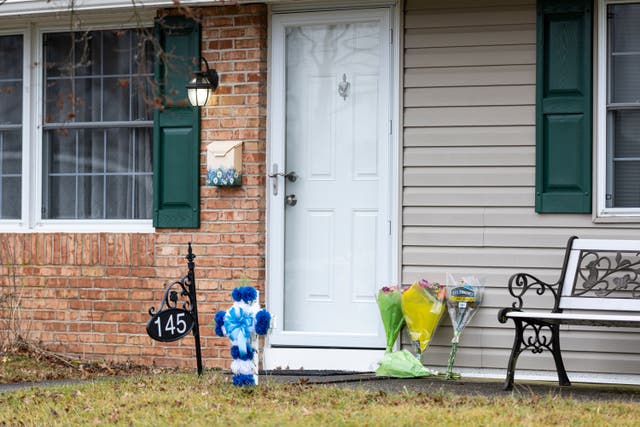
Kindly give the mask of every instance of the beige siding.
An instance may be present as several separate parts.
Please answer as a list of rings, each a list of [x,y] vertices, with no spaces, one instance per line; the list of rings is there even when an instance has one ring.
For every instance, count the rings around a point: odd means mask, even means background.
[[[623,238],[640,236],[640,224],[595,224],[590,215],[539,215],[534,212],[535,168],[535,0],[461,0],[443,1],[409,0],[405,3],[403,123],[403,284],[422,278],[445,282],[447,272],[459,275],[473,273],[486,278],[488,284],[483,307],[463,336],[456,361],[457,366],[479,368],[505,368],[513,338],[511,326],[497,323],[497,310],[513,302],[505,289],[509,276],[524,270],[549,282],[557,281],[567,238],[572,235],[588,238]],[[569,371],[640,374],[640,348],[636,332],[579,327],[566,327],[562,339],[565,361]],[[445,319],[423,359],[427,365],[444,365],[448,357],[451,328],[449,320]],[[538,358],[523,353],[517,366],[524,369],[554,370],[549,354]],[[529,302],[533,308],[542,308],[551,302],[547,300]]]

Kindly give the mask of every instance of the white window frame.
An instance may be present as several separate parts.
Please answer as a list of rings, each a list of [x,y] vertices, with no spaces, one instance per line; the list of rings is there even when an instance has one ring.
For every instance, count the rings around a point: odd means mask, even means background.
[[[22,165],[21,178],[22,182],[21,207],[21,219],[0,219],[0,231],[5,230],[9,231],[25,227],[25,219],[27,216],[29,202],[26,198],[26,193],[25,189],[29,184],[30,176],[24,173],[28,169],[29,156],[29,148],[27,147],[29,139],[30,129],[26,124],[28,123],[29,113],[29,102],[27,102],[29,95],[29,89],[28,85],[29,79],[29,67],[30,43],[28,37],[28,32],[25,28],[7,29],[3,28],[0,32],[0,36],[22,35],[23,39],[23,65],[22,75],[23,79],[22,90],[22,95],[23,99],[22,106]]]
[[[607,22],[607,6],[611,4],[640,3],[640,0],[597,0],[597,20],[596,31],[597,35],[596,54],[596,65],[595,69],[597,77],[596,98],[597,98],[595,115],[596,119],[595,146],[594,150],[596,171],[595,177],[596,189],[596,196],[594,212],[594,222],[640,222],[640,208],[606,208],[607,182],[607,108],[608,70],[607,45],[608,41]]]
[[[22,217],[18,220],[0,220],[0,232],[69,232],[73,233],[90,232],[104,232],[151,233],[155,231],[151,219],[138,220],[130,219],[117,220],[99,219],[73,219],[69,220],[43,219],[41,214],[42,196],[43,100],[43,38],[46,33],[80,30],[75,27],[71,28],[68,18],[45,18],[39,17],[38,22],[23,21],[20,26],[0,31],[0,35],[20,35],[24,37],[23,88],[22,177],[22,202],[21,211]],[[152,27],[155,10],[146,7],[143,11],[136,11],[136,19],[132,20],[131,12],[110,13],[108,17],[101,15],[83,17],[81,30],[133,29],[142,25]],[[0,20],[1,28],[4,21]]]

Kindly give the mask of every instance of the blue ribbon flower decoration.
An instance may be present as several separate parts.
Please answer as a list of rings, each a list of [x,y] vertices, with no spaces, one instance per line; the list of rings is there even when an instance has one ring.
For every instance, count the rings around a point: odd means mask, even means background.
[[[254,323],[254,319],[252,313],[246,312],[240,307],[232,307],[227,313],[224,318],[224,327],[229,338],[233,342],[238,346],[240,356],[245,356],[247,353],[247,346],[251,338],[251,328]]]
[[[257,302],[257,292],[252,286],[236,287],[232,292],[233,306],[227,311],[218,311],[214,318],[215,332],[219,337],[227,336],[231,341],[231,355],[233,360],[231,367],[234,374],[232,383],[237,386],[251,386],[255,384],[257,369],[254,359],[255,351],[251,346],[251,342],[255,335],[266,335],[270,329],[271,317],[270,313],[265,309],[261,310]]]

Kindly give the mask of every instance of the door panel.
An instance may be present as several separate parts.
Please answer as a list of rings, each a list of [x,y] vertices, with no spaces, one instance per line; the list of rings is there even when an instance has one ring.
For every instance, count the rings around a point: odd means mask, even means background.
[[[288,172],[295,171],[297,178],[294,182],[278,176],[281,194],[271,194],[270,215],[282,215],[282,232],[272,229],[271,238],[284,240],[282,248],[270,256],[269,269],[281,269],[281,273],[269,274],[270,278],[281,277],[281,284],[270,280],[269,287],[282,287],[281,291],[272,293],[278,301],[273,307],[280,319],[271,337],[271,344],[327,347],[384,347],[384,336],[375,297],[378,288],[390,282],[389,193],[389,37],[388,9],[331,14],[327,12],[274,16],[274,74],[280,57],[283,74],[280,87],[272,87],[272,93],[283,93],[283,115],[271,125],[284,127],[282,140],[273,137],[273,144],[283,144],[271,157]],[[283,203],[288,195],[295,195],[295,205]]]

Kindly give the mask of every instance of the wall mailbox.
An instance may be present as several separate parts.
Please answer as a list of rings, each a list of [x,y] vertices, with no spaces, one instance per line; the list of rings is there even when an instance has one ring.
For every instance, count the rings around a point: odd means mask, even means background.
[[[216,186],[240,186],[242,183],[242,141],[218,141],[210,143],[207,147],[207,173],[206,184]]]

